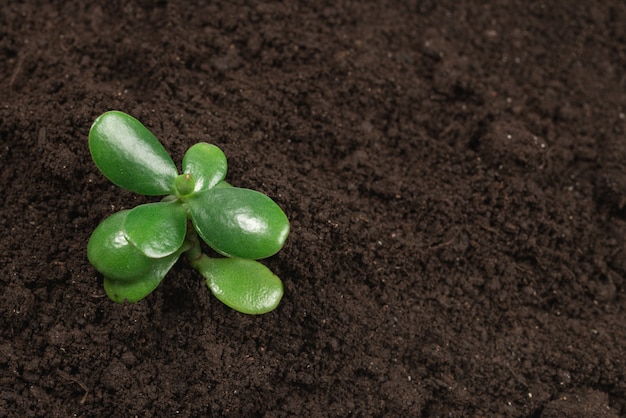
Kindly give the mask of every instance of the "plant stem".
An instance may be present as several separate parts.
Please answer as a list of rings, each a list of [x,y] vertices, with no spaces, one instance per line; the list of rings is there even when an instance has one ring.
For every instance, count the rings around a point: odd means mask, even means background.
[[[190,265],[204,277],[210,288],[212,280],[212,276],[208,273],[211,271],[211,258],[202,252],[199,239],[197,234],[191,223],[189,223],[185,242],[186,242],[189,248],[185,250],[185,254]]]
[[[189,222],[187,226],[187,234],[185,240],[189,244],[189,248],[185,252],[187,258],[191,265],[195,267],[194,263],[204,256],[201,250],[200,243],[196,232],[190,222]]]

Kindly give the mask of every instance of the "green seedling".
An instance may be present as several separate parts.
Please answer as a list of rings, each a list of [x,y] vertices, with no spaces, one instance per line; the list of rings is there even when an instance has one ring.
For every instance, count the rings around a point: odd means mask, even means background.
[[[107,218],[94,230],[87,247],[88,260],[104,277],[104,289],[114,302],[137,302],[155,290],[183,253],[191,265],[204,277],[209,288],[220,301],[237,311],[248,314],[260,314],[274,310],[283,296],[283,285],[280,279],[257,260],[272,256],[282,248],[289,232],[289,222],[285,214],[273,200],[258,191],[235,187],[226,182],[227,160],[221,149],[208,143],[198,143],[189,148],[183,158],[181,174],[161,143],[146,127],[133,117],[118,111],[109,111],[96,118],[89,132],[89,147],[96,166],[115,185],[147,196],[164,196],[161,201],[142,205],[115,213]],[[198,236],[216,252],[225,257],[210,257],[203,253]]]

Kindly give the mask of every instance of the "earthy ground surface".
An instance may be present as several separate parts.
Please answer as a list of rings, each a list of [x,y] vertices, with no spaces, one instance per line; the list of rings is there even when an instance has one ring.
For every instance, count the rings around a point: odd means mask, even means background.
[[[172,1],[89,2],[3,1],[0,11],[0,191],[2,198],[0,258],[0,417],[184,416],[283,417],[293,416],[626,417],[626,4],[623,0],[569,1],[393,1],[222,1],[190,5]],[[254,318],[233,312],[215,299],[194,271],[181,261],[153,294],[136,305],[116,305],[104,296],[101,278],[86,260],[86,243],[94,227],[112,212],[154,200],[116,189],[95,169],[87,147],[87,133],[94,118],[108,109],[124,110],[144,122],[161,140],[177,162],[195,141],[219,144],[230,160],[229,182],[265,192],[280,204],[292,222],[292,233],[283,251],[265,262],[285,281],[286,295],[276,312]]]

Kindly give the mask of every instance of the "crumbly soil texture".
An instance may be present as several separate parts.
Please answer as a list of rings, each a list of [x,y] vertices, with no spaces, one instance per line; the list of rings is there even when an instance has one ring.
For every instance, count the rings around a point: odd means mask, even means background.
[[[626,417],[626,4],[623,0],[474,1],[470,0],[274,1],[7,1],[0,6],[0,364],[0,417],[201,417]],[[106,298],[100,276],[86,259],[86,244],[94,228],[111,213],[156,199],[118,189],[99,173],[90,157],[86,136],[95,117],[114,108],[140,119],[158,137],[179,165],[186,148],[202,140],[222,147],[229,160],[228,182],[267,193],[281,206],[291,221],[291,233],[282,251],[263,262],[284,280],[285,294],[277,310],[251,317],[231,310],[214,298],[201,277],[181,259],[153,294],[137,304],[117,304]]]

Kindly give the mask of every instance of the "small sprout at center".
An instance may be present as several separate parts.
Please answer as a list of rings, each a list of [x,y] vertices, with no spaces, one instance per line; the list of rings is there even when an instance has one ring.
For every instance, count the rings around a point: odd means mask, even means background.
[[[175,186],[176,192],[178,196],[185,196],[193,192],[195,185],[195,181],[193,177],[190,173],[185,173],[187,174],[182,174],[177,176],[175,180]]]

